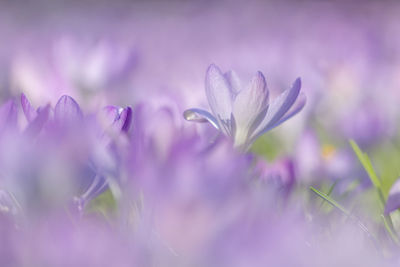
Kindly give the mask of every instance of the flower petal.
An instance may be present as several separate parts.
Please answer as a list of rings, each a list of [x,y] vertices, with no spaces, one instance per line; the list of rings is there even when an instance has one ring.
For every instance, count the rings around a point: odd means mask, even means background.
[[[225,121],[230,119],[232,110],[232,102],[233,96],[229,87],[228,81],[226,79],[219,68],[213,64],[209,66],[206,74],[205,85],[207,98],[211,109],[214,115],[218,121]]]
[[[243,141],[247,140],[252,129],[254,124],[258,125],[265,115],[265,113],[268,108],[268,102],[269,92],[267,88],[264,76],[261,72],[257,72],[257,74],[255,75],[247,88],[239,92],[233,104],[233,114],[235,121],[236,127],[235,144],[238,138]],[[263,114],[262,117],[258,115]]]
[[[241,86],[241,82],[235,71],[229,71],[224,74],[224,75],[229,85],[231,92],[234,97],[239,93],[242,87]]]
[[[27,97],[22,92],[21,97],[21,105],[25,116],[28,122],[30,122],[35,118],[37,114],[33,107],[31,105]]]
[[[255,138],[263,134],[269,130],[280,124],[283,117],[291,108],[295,102],[299,94],[301,87],[301,81],[298,77],[291,88],[285,91],[275,99],[274,99],[270,105],[269,110],[267,114],[263,120],[254,132],[253,138]],[[289,115],[286,119],[290,118]]]
[[[105,126],[107,127],[113,124],[119,117],[119,108],[115,106],[106,106],[101,110],[99,114],[100,120],[104,125]]]
[[[286,114],[277,122],[269,127],[264,129],[264,131],[260,133],[259,134],[258,136],[254,136],[255,139],[264,133],[280,125],[286,121],[287,120],[291,118],[301,111],[304,107],[307,101],[305,94],[301,93],[300,93],[296,101]]]
[[[385,207],[384,214],[387,215],[396,210],[399,208],[400,208],[400,179],[398,179],[393,185],[390,190],[389,194]]]
[[[0,107],[0,131],[7,128],[15,128],[17,124],[17,107],[14,101],[13,100],[9,100],[4,104]]]
[[[116,120],[114,124],[119,130],[123,132],[127,132],[129,131],[132,119],[132,109],[129,107],[125,107],[120,114],[118,119]]]
[[[60,98],[55,107],[54,115],[56,121],[70,123],[79,120],[83,117],[82,112],[79,106],[75,100],[72,97],[65,95]]]
[[[216,118],[210,113],[207,111],[201,109],[193,108],[191,109],[185,110],[183,114],[184,118],[188,121],[203,122],[208,122],[212,124],[216,129],[219,129],[218,122]]]
[[[37,116],[29,123],[24,133],[27,135],[31,136],[35,136],[39,134],[45,124],[48,120],[50,112],[50,105],[47,105],[39,111]]]

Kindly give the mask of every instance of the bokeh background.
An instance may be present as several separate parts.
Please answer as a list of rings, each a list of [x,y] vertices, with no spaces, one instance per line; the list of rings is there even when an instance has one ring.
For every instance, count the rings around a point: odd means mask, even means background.
[[[262,228],[261,234],[251,232],[249,250],[258,255],[254,243],[266,241],[263,248],[276,246],[302,259],[298,247],[304,247],[303,237],[308,235],[308,216],[319,203],[308,187],[314,186],[331,195],[368,223],[368,227],[382,234],[381,208],[371,182],[352,149],[348,140],[353,140],[370,156],[372,164],[381,181],[383,201],[387,198],[391,187],[400,174],[400,3],[396,1],[271,1],[123,1],[57,1],[43,0],[39,1],[0,1],[0,105],[13,98],[18,104],[21,93],[26,95],[34,107],[55,104],[61,95],[67,94],[76,99],[85,114],[92,114],[107,105],[128,106],[140,117],[142,102],[150,103],[154,109],[167,108],[177,117],[155,112],[138,122],[132,131],[135,140],[135,131],[154,137],[157,153],[143,153],[143,162],[130,155],[135,160],[125,170],[155,179],[154,183],[138,180],[150,189],[150,203],[160,194],[173,204],[162,206],[159,216],[167,223],[156,226],[176,248],[188,253],[188,258],[215,255],[208,251],[222,244],[228,245],[224,251],[219,251],[224,263],[237,260],[237,266],[250,266],[252,254],[230,258],[249,235],[239,227],[225,230],[204,227],[211,219],[218,218],[220,224],[226,226],[225,217],[218,217],[220,209],[235,210],[239,185],[234,181],[227,190],[224,186],[229,175],[239,176],[246,160],[226,149],[212,159],[200,158],[212,167],[204,176],[213,177],[225,172],[219,185],[207,180],[204,185],[197,185],[203,169],[200,163],[189,170],[182,168],[198,160],[191,148],[194,142],[176,130],[181,127],[189,131],[194,127],[203,137],[215,134],[209,126],[184,121],[181,115],[185,109],[196,107],[209,109],[204,89],[206,68],[213,62],[225,71],[235,70],[245,85],[258,70],[264,73],[272,98],[289,88],[297,76],[302,78],[302,91],[307,95],[307,104],[299,114],[255,142],[250,152],[261,176],[277,178],[279,185],[289,186],[296,198],[289,206],[288,218],[297,217],[297,203],[304,212],[305,229],[289,231],[296,220],[290,220],[282,226],[280,218],[271,217],[270,227]],[[156,179],[169,167],[183,172],[165,174],[180,177],[194,173],[189,192],[172,189],[166,193],[160,189]],[[11,164],[16,169],[27,160],[40,170],[44,164],[37,159],[45,159],[52,163],[56,141],[39,152],[28,150],[26,158],[10,153],[20,160]],[[72,235],[72,244],[90,243],[93,225],[84,222],[80,233],[55,223],[54,230],[62,238]],[[257,227],[270,211],[257,196],[244,197],[250,211],[239,216],[241,220],[248,215]],[[103,244],[114,239],[116,246],[113,260],[130,255],[119,238],[116,242],[114,234],[100,229],[98,245],[93,251],[97,252],[109,249]],[[353,249],[360,243],[344,242],[352,230],[344,228],[339,238],[320,250],[326,252],[337,246]],[[133,245],[136,255],[142,255],[142,249],[147,246],[147,228],[140,225],[132,235],[139,243]],[[81,147],[89,146],[85,136],[80,143],[72,137],[62,146],[66,153],[79,154]],[[115,209],[110,191],[93,201],[108,211]],[[195,191],[197,187],[217,186],[211,203],[204,201],[203,190]],[[33,238],[41,238],[39,243],[48,244],[52,238],[44,234],[29,232]],[[67,166],[56,166],[48,172],[69,175]],[[151,251],[160,259],[170,253],[156,247]],[[204,251],[195,246],[202,243],[204,235],[211,238]],[[198,206],[181,208],[190,195]],[[16,122],[23,129],[28,123],[21,112]],[[344,263],[350,264],[357,257],[343,253]],[[392,215],[394,230],[400,226],[400,216]],[[9,151],[4,147],[2,160],[8,165]],[[180,228],[192,230],[188,236],[179,236]],[[220,198],[230,203],[227,208],[218,206]],[[176,153],[168,159],[169,143]],[[294,236],[294,241],[282,238],[288,232]],[[331,216],[332,208],[325,207],[322,212]],[[59,187],[59,180],[46,189]],[[339,219],[339,229],[348,222]],[[273,206],[274,198],[269,196],[267,202]],[[319,229],[319,221],[310,223]],[[361,249],[352,255],[364,255]],[[321,264],[325,258],[315,256]],[[25,144],[17,144],[24,152]],[[231,159],[237,166],[228,165]],[[159,161],[153,166],[154,156]],[[38,223],[39,230],[46,227]]]
[[[24,92],[35,106],[47,101],[54,102],[63,94],[71,95],[91,111],[107,104],[132,105],[143,100],[160,101],[164,98],[175,98],[179,112],[191,106],[208,108],[204,92],[205,70],[211,62],[225,70],[234,69],[245,82],[259,69],[265,74],[272,95],[276,95],[291,85],[295,78],[302,77],[302,90],[307,94],[308,102],[304,111],[289,123],[273,132],[264,142],[265,147],[269,140],[285,139],[281,145],[292,151],[297,147],[302,150],[302,144],[296,145],[299,140],[309,140],[306,150],[310,151],[313,141],[314,151],[309,154],[321,153],[328,160],[332,160],[337,153],[336,147],[348,147],[347,140],[354,139],[362,148],[373,149],[378,144],[393,142],[398,132],[400,88],[399,66],[400,32],[398,13],[400,6],[396,1],[242,1],[44,1],[6,2],[1,3],[0,33],[3,37],[0,52],[1,73],[0,96],[3,100]],[[275,148],[264,149],[261,144],[254,149],[271,157],[276,157]],[[345,163],[338,160],[336,169],[346,169]]]

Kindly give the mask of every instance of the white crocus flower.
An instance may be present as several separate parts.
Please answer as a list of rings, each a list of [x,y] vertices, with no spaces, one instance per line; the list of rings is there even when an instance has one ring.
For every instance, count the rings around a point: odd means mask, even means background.
[[[261,72],[257,72],[251,81],[246,87],[242,88],[239,80],[235,73],[231,71],[223,74],[219,68],[212,64],[207,70],[205,82],[207,97],[212,113],[204,110],[195,108],[186,110],[183,115],[187,121],[209,122],[216,128],[226,135],[233,139],[235,147],[245,150],[249,149],[252,143],[261,135],[279,125],[296,114],[304,107],[306,100],[304,94],[300,94],[301,83],[300,78],[296,79],[291,88],[285,91],[271,102],[269,100],[269,93],[264,76]]]

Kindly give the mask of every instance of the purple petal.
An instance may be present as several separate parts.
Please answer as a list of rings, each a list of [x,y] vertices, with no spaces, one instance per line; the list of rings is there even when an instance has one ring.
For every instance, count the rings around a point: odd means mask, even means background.
[[[264,133],[280,125],[297,114],[298,113],[303,109],[307,101],[305,94],[301,93],[300,93],[295,103],[294,104],[284,116],[276,123],[267,128]]]
[[[75,100],[72,97],[65,95],[60,98],[55,107],[55,112],[54,114],[56,121],[69,123],[71,122],[78,121],[83,117],[82,112],[79,106]]]
[[[17,123],[17,107],[14,101],[13,100],[9,100],[4,104],[0,108],[0,131],[6,128],[12,128],[16,127]]]
[[[103,124],[107,127],[113,124],[119,117],[119,108],[114,106],[105,106],[100,112],[100,119]]]
[[[219,129],[218,122],[216,118],[210,113],[207,111],[201,109],[193,108],[191,109],[185,110],[183,114],[184,118],[188,121],[203,122],[208,122],[212,124],[216,129]]]
[[[35,118],[37,114],[33,107],[31,105],[27,97],[22,92],[21,97],[21,105],[25,116],[28,122],[30,122]]]
[[[301,87],[301,81],[298,77],[291,88],[285,91],[275,99],[274,99],[270,105],[269,110],[267,114],[263,120],[254,132],[254,138],[256,138],[274,127],[279,124],[284,115],[289,111],[295,102],[299,94]]]
[[[400,208],[400,179],[398,179],[392,186],[390,190],[388,198],[386,204],[384,212],[385,215],[387,215],[396,210],[399,208]]]
[[[232,102],[233,96],[229,87],[228,81],[225,78],[221,71],[216,65],[211,64],[208,69],[206,75],[205,85],[207,98],[211,109],[218,121],[225,121],[230,119],[232,110]]]
[[[121,126],[121,131],[126,132],[128,132],[129,131],[132,119],[132,109],[129,107],[125,107],[127,108],[124,108],[120,115],[119,119],[117,120],[120,122]]]
[[[45,125],[49,118],[50,110],[50,105],[48,105],[45,107],[40,109],[40,113],[39,111],[38,114],[28,125],[25,131],[25,134],[31,136],[35,136],[38,134],[39,134],[43,127]]]

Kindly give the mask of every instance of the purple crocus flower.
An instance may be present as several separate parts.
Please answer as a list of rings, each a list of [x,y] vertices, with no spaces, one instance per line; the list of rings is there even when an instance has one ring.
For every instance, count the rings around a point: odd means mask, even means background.
[[[86,147],[85,141],[91,140],[88,153],[88,158],[83,157],[81,167],[85,175],[80,180],[81,188],[81,192],[74,197],[74,201],[78,209],[82,210],[89,201],[103,192],[108,188],[109,181],[108,176],[116,176],[115,149],[112,142],[120,135],[129,131],[132,118],[132,110],[130,107],[122,108],[111,106],[104,107],[97,118],[84,115],[79,105],[72,97],[65,95],[60,98],[53,109],[48,105],[44,107],[39,107],[36,111],[31,105],[26,96],[22,93],[21,98],[21,103],[28,125],[25,132],[30,134],[30,136],[36,136],[45,128],[45,135],[55,137],[57,145],[60,138],[65,142],[73,144],[76,142]],[[83,141],[75,140],[74,136],[79,133]]]
[[[205,84],[207,97],[212,113],[204,110],[195,108],[189,109],[184,112],[185,119],[189,121],[209,122],[224,134],[232,138],[234,142],[234,146],[246,151],[256,139],[263,134],[279,125],[299,112],[304,106],[306,102],[305,96],[300,93],[301,83],[300,78],[296,79],[292,87],[284,92],[270,103],[269,98],[269,91],[264,77],[261,72],[257,72],[249,84],[246,88],[242,88],[240,81],[233,71],[228,72],[224,74],[215,64],[209,66],[206,75]]]
[[[386,215],[400,208],[400,179],[398,179],[392,186],[389,192],[389,195],[386,203],[384,212]]]
[[[261,181],[274,188],[286,198],[287,198],[292,191],[294,187],[296,180],[295,170],[293,160],[289,158],[283,158],[272,164],[268,164],[265,160],[261,159],[257,161],[256,169],[260,177]]]

